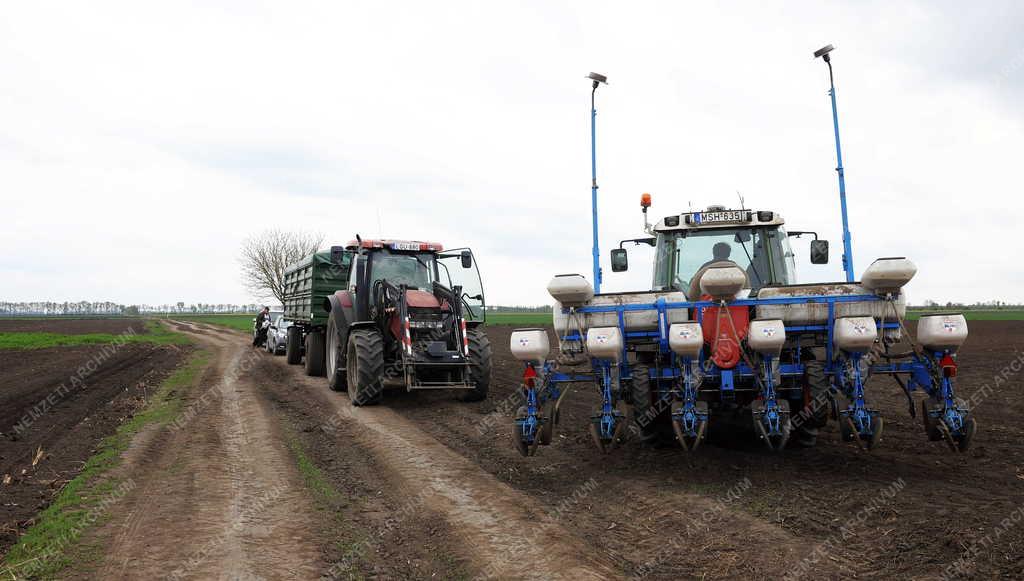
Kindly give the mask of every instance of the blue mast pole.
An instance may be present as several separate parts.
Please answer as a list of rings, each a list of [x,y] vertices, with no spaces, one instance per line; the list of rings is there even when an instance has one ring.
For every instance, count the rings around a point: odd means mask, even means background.
[[[843,237],[843,265],[847,282],[855,282],[851,237],[849,227],[844,170],[842,159],[837,108],[833,74],[829,53],[834,48],[829,44],[815,53],[816,57],[820,55],[829,67],[830,88],[829,93],[832,107],[835,142],[837,154],[837,166],[836,170],[838,175],[842,219]]]
[[[600,293],[602,278],[602,273],[600,265],[600,257],[598,231],[597,179],[596,164],[596,115],[595,96],[598,86],[603,83],[607,84],[607,76],[592,72],[586,77],[592,80],[591,109],[591,151],[592,173],[592,249],[593,271],[594,289],[595,293]]]
[[[594,287],[595,293],[600,293],[602,278],[600,263],[597,193],[598,189],[596,167],[596,119],[595,96],[596,90],[599,82],[594,79],[592,93],[591,124],[591,149],[592,171],[592,251]]]

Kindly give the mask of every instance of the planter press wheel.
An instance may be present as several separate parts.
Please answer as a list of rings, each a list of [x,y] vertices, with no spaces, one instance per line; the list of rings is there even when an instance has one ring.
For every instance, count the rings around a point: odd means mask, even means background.
[[[522,457],[527,457],[534,456],[540,441],[540,431],[535,435],[533,445],[523,441],[521,434],[521,429],[515,421],[527,417],[527,410],[525,406],[518,407],[518,409],[515,417],[512,422],[511,436],[516,449]]]
[[[964,420],[963,424],[962,435],[958,437],[953,435],[944,421],[940,420],[938,423],[938,428],[943,438],[954,452],[965,453],[970,447],[972,441],[977,429],[977,425],[972,415],[967,415]]]
[[[598,423],[592,420],[589,425],[589,432],[592,440],[600,452],[606,454],[617,447],[621,441],[623,428],[626,422],[624,418],[619,418],[616,424],[611,438],[607,439],[601,437]],[[593,415],[600,416],[600,410]]]

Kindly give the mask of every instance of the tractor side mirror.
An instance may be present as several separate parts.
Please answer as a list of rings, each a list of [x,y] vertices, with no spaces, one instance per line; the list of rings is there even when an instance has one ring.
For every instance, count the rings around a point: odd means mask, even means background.
[[[472,254],[469,250],[465,250],[460,253],[461,266],[465,269],[471,268],[473,265]]]
[[[817,240],[817,239],[810,242],[810,260],[812,264],[827,264],[829,259],[828,257],[829,251],[829,242],[826,240]]]
[[[621,248],[611,250],[610,256],[612,269],[613,272],[623,272],[628,270],[628,255],[626,250]]]

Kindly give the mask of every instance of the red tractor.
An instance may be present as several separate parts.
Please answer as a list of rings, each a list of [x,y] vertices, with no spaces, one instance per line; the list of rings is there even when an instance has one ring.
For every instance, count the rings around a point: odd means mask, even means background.
[[[326,372],[331,390],[347,390],[353,404],[358,406],[379,403],[385,388],[403,387],[407,390],[442,389],[462,390],[462,401],[478,401],[487,397],[491,368],[491,347],[482,327],[484,320],[484,297],[480,278],[472,252],[468,249],[445,251],[438,243],[392,240],[363,240],[358,237],[344,248],[351,255],[347,287],[326,297],[323,307],[328,311],[326,331]]]

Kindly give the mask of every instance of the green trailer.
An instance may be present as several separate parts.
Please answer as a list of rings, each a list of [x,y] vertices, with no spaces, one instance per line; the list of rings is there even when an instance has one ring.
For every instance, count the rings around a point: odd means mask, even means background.
[[[314,253],[287,267],[284,276],[284,315],[286,320],[292,323],[287,332],[286,357],[289,364],[300,364],[305,358],[305,367],[307,375],[318,376],[323,375],[325,358],[324,335],[329,313],[324,309],[325,299],[339,290],[347,288],[353,253],[340,246],[334,246],[330,250]]]

